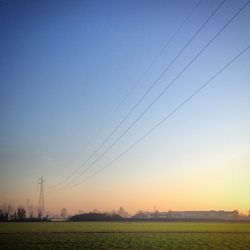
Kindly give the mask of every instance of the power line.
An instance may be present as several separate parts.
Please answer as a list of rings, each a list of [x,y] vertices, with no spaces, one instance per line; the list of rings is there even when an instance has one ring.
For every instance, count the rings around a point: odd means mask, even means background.
[[[194,13],[200,5],[203,0],[199,0],[188,14],[186,17],[176,30],[168,40],[162,47],[160,50],[142,74],[140,78],[138,79],[136,83],[113,111],[108,118],[104,123],[105,124],[109,122],[110,118],[114,116],[125,102],[128,98],[135,90],[141,82],[145,76],[151,69],[152,67],[158,59],[163,53],[178,34]],[[91,160],[102,147],[111,137],[120,127],[134,110],[131,113],[117,125],[111,133],[98,147],[80,166],[69,175],[61,181],[50,187],[51,188],[57,187],[63,183],[68,180],[86,164]],[[104,126],[103,126],[98,130],[97,134],[98,134],[103,130]],[[82,151],[81,149],[72,159],[73,159],[79,155]],[[90,144],[92,140],[89,140],[87,144],[88,145],[85,145],[84,149]],[[72,160],[67,164],[68,166],[69,164]],[[136,108],[139,104],[135,107]]]
[[[173,84],[176,79],[195,61],[202,52],[216,39],[223,31],[246,7],[249,3],[249,1],[239,9],[233,16],[217,33],[199,52],[184,68],[176,77],[160,94],[141,114],[116,140],[116,141],[111,144],[107,150],[103,152],[103,154],[99,156],[95,162],[90,165],[87,169],[91,167],[109,150],[126,134],[131,127],[135,125],[135,124],[146,112],[164,93],[168,88],[169,86]],[[87,171],[85,170],[76,178],[72,180],[74,181],[81,176]]]
[[[127,119],[139,105],[144,99],[152,90],[158,82],[159,82],[169,69],[176,61],[197,36],[211,19],[216,14],[226,1],[227,0],[223,0],[209,16],[206,20],[193,35],[186,44],[182,48],[174,58],[167,66],[160,75],[151,85],[139,100],[132,108],[127,114],[118,124],[108,137],[105,138],[105,139],[88,159],[77,169],[72,173],[68,179],[74,174],[82,168],[92,157],[96,155],[96,154],[99,150],[111,137],[120,127]],[[100,159],[108,151],[116,144],[121,137],[127,133],[128,129],[127,129],[121,136],[104,151],[98,158],[79,175],[72,179],[69,183],[70,183],[75,180],[81,176]],[[164,91],[165,93],[170,86]]]
[[[239,53],[224,66],[221,69],[202,85],[180,104],[171,112],[166,116],[146,133],[120,154],[115,158],[105,165],[105,166],[94,173],[89,177],[82,181],[69,187],[70,188],[72,188],[81,184],[87,181],[92,178],[99,173],[119,159],[124,155],[134,148],[135,146],[148,136],[156,129],[160,126],[185,105],[188,102],[203,89],[216,78],[234,62],[243,54],[250,48],[250,46],[248,46]]]
[[[154,104],[163,96],[166,92],[175,82],[196,60],[208,47],[224,30],[241,12],[248,4],[247,2],[246,4],[241,7],[225,25],[209,40],[206,44],[190,61],[181,71],[163,90],[144,110],[129,126],[109,147],[87,168],[83,170],[80,174],[73,179],[67,184],[64,186],[68,185],[76,180],[82,176],[86,171],[97,163],[114,145],[138,122]]]
[[[163,46],[158,53],[151,62],[146,69],[142,74],[137,83],[130,91],[120,103],[121,106],[133,92],[138,86],[141,81],[150,70],[157,60],[163,53],[169,45],[174,39],[182,29],[187,22],[188,21],[199,6],[203,0],[200,0],[193,8],[190,12],[177,29],[169,39]]]

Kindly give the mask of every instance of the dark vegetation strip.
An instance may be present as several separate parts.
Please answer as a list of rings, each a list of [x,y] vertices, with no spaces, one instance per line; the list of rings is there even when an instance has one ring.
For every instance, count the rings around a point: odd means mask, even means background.
[[[104,234],[108,234],[106,235],[115,234],[144,234],[142,235],[151,234],[200,234],[207,234],[212,235],[210,234],[218,235],[216,234],[229,235],[249,235],[250,237],[250,232],[239,231],[239,232],[219,231],[168,231],[164,232],[156,231],[146,231],[148,232],[142,231],[134,231],[136,232],[128,231],[99,231],[95,232],[90,231],[80,232],[75,231],[63,232],[53,231],[51,232],[0,232],[0,235],[52,235],[50,234],[59,235],[66,235],[70,234],[74,235],[78,234],[82,235],[86,234],[88,235],[93,234],[99,234],[97,235]]]
[[[218,222],[227,223],[243,223],[250,224],[250,219],[197,219],[191,218],[193,219],[185,218],[152,218],[148,219],[132,218],[112,219],[101,219],[97,218],[95,219],[91,218],[87,219],[72,219],[60,221],[56,221],[48,219],[47,220],[43,220],[26,218],[25,219],[19,220],[7,220],[1,221],[0,219],[0,224],[11,223],[61,223],[69,222],[67,223],[76,222],[125,222],[123,223],[130,222],[144,222],[148,223],[157,222],[166,222],[164,223],[173,222],[198,222],[220,223]]]

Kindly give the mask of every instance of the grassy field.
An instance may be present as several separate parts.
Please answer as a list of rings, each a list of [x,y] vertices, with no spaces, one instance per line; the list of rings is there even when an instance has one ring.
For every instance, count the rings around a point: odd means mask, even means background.
[[[250,249],[250,223],[216,223],[194,222],[136,222],[51,222],[47,223],[0,223],[0,249]]]

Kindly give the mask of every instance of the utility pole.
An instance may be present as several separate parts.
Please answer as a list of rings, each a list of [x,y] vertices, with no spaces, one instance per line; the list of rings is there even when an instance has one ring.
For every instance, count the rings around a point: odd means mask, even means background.
[[[44,216],[45,209],[44,208],[44,189],[43,185],[45,181],[44,180],[42,176],[40,179],[39,177],[39,181],[38,183],[40,186],[39,202],[38,207],[38,217],[41,218]]]

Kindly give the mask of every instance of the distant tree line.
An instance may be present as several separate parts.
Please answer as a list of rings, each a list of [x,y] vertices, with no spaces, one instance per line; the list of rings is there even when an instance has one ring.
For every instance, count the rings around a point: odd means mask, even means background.
[[[85,213],[72,216],[69,220],[72,221],[122,221],[123,219],[124,218],[119,215],[115,214],[99,213],[95,213],[91,212],[89,213]]]
[[[26,212],[24,208],[17,208],[17,210],[12,213],[8,210],[4,210],[0,209],[0,221],[17,220],[22,220],[26,218]]]
[[[18,207],[17,209],[13,209],[12,205],[7,207],[1,207],[0,210],[0,221],[17,220],[22,220],[26,218],[26,210],[22,207]]]
[[[27,209],[22,206],[15,208],[11,205],[5,203],[0,206],[0,221],[37,221],[46,220],[49,218],[45,217],[39,216],[39,211],[36,212],[34,208],[29,205]],[[28,213],[27,211],[28,209]]]
[[[221,210],[217,211],[212,210],[208,211],[177,211],[159,212],[158,210],[154,210],[154,212],[141,210],[132,216],[121,206],[118,210],[114,210],[110,212],[101,212],[95,209],[91,212],[85,212],[80,209],[79,213],[73,216],[70,216],[66,208],[62,208],[58,214],[53,214],[47,211],[45,216],[39,211],[38,207],[34,207],[27,202],[26,208],[22,206],[14,207],[12,205],[4,203],[5,204],[0,205],[0,222],[13,221],[50,221],[48,220],[69,221],[206,221],[245,220],[250,221],[250,211],[248,215],[239,214],[238,210],[230,211],[225,211]]]
[[[129,213],[122,207],[121,207],[117,210],[118,211],[114,210],[110,212],[101,212],[96,209],[95,208],[92,212],[84,213],[83,211],[79,211],[79,214],[69,217],[69,220],[72,221],[121,221],[125,220],[129,217]]]

